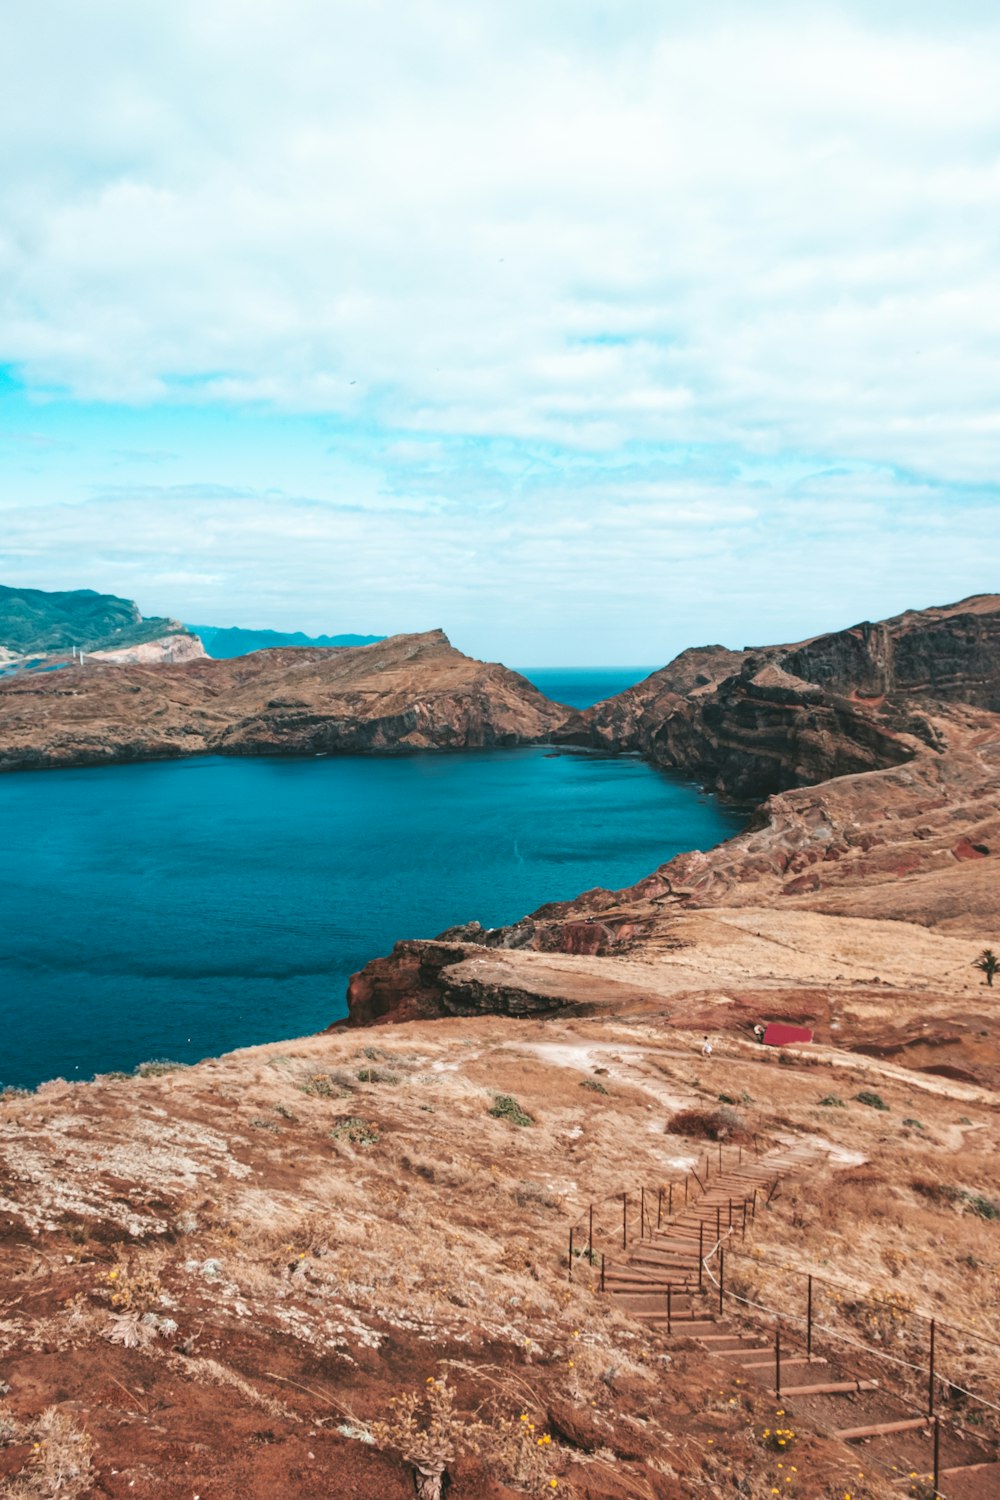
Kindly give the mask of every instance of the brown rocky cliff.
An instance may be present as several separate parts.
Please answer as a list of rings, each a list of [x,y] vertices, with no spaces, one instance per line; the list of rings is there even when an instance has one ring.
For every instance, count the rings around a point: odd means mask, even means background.
[[[453,648],[441,630],[398,636],[363,648],[266,650],[241,658],[158,666],[85,664],[84,668],[0,680],[0,769],[37,768],[183,756],[193,754],[315,754],[457,749],[537,743],[547,740],[572,712],[550,702],[524,678],[502,666],[475,661]]]
[[[986,596],[942,609],[922,611],[793,646],[734,652],[716,646],[685,653],[663,670],[582,716],[582,727],[595,745],[641,752],[659,764],[697,774],[732,796],[762,799],[745,833],[713,850],[683,854],[628,891],[589,891],[572,902],[548,905],[511,927],[484,933],[474,925],[445,934],[446,943],[398,945],[394,953],[369,965],[352,980],[348,1000],[352,1020],[365,1021],[406,1013],[473,1014],[484,1008],[483,950],[503,950],[511,956],[487,976],[495,1010],[525,1012],[533,993],[538,1010],[588,1002],[586,974],[553,985],[537,968],[535,955],[560,954],[589,959],[633,955],[645,962],[664,949],[677,910],[781,903],[829,912],[974,928],[1000,918],[995,858],[1000,854],[1000,716],[987,710],[1000,684],[1000,597]],[[987,709],[954,702],[960,688]],[[874,688],[891,681],[893,691],[873,696]],[[809,682],[792,667],[825,677]],[[928,693],[928,682],[941,688],[940,700]],[[848,676],[854,661],[859,682]]]

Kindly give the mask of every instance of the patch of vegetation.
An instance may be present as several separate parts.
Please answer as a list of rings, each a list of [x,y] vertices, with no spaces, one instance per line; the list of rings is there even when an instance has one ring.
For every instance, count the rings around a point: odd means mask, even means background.
[[[879,1094],[869,1091],[861,1091],[853,1097],[858,1101],[876,1110],[888,1112],[890,1108],[884,1101]]]
[[[311,1097],[326,1098],[340,1098],[351,1091],[351,1086],[344,1077],[339,1077],[329,1073],[316,1073],[308,1076],[302,1083],[297,1085],[300,1091]]]
[[[396,1085],[400,1083],[400,1076],[387,1070],[369,1066],[358,1070],[356,1076],[359,1081],[366,1083],[380,1083],[388,1085]]]
[[[902,1123],[904,1127],[908,1127],[922,1130],[926,1129],[923,1123],[916,1119],[911,1117],[908,1117],[903,1119]]]
[[[819,1103],[820,1107],[837,1108],[842,1109],[846,1107],[842,1099],[835,1095],[831,1094],[820,1099]]]
[[[251,1118],[250,1124],[252,1128],[259,1129],[274,1133],[280,1133],[280,1126],[274,1121],[260,1117]]]
[[[602,1095],[608,1095],[608,1090],[601,1082],[595,1079],[588,1078],[581,1081],[580,1087]]]
[[[347,1117],[334,1126],[330,1133],[333,1139],[345,1140],[354,1145],[364,1147],[368,1147],[377,1143],[379,1139],[379,1132],[377,1126],[372,1122],[367,1122],[357,1117]]]
[[[744,1123],[738,1111],[731,1106],[724,1105],[711,1110],[691,1109],[682,1110],[673,1115],[666,1126],[669,1133],[715,1140],[732,1139],[739,1135],[746,1135]]]
[[[178,1061],[167,1059],[151,1059],[136,1066],[133,1076],[144,1078],[163,1076],[172,1072],[185,1069],[188,1065]]]
[[[488,1113],[494,1118],[510,1120],[513,1124],[519,1127],[528,1127],[535,1123],[533,1117],[523,1109],[513,1096],[499,1094],[494,1097],[494,1102]]]
[[[297,1123],[297,1117],[291,1109],[280,1101],[272,1106],[274,1112],[284,1119],[292,1123]]]
[[[985,1220],[992,1221],[1000,1220],[1000,1201],[988,1198],[982,1194],[961,1191],[958,1196],[965,1205],[968,1211]]]
[[[723,1104],[734,1106],[737,1104],[736,1098],[726,1093],[720,1093],[718,1096],[718,1101]]]

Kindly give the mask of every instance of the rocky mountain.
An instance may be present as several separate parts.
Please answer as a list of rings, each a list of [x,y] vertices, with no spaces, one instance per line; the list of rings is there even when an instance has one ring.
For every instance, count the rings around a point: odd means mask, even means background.
[[[216,659],[230,659],[260,650],[284,647],[311,647],[328,649],[371,645],[386,638],[382,636],[349,634],[309,636],[301,632],[281,632],[272,630],[190,625],[185,627],[200,639],[208,655]]]
[[[636,750],[662,765],[697,775],[726,795],[753,801],[772,792],[902,762],[914,754],[914,739],[933,744],[935,732],[926,719],[926,704],[959,701],[994,710],[1000,709],[1000,595],[980,595],[950,606],[910,612],[876,624],[866,623],[797,644],[731,651],[718,646],[687,651],[658,673],[584,714],[586,730],[569,729],[570,736],[605,748]]]
[[[343,650],[282,649],[224,661],[205,659],[163,666],[140,662],[112,667],[90,656],[82,667],[56,673],[26,674],[0,681],[0,769],[7,770],[167,758],[204,753],[235,755],[315,754],[444,750],[536,743],[546,740],[566,721],[567,710],[550,702],[524,678],[502,666],[475,661],[453,648],[441,630],[395,637],[371,646]]]
[[[187,627],[174,619],[154,617],[144,619],[134,601],[86,589],[62,592],[0,586],[0,650],[9,666],[40,659],[69,657],[74,649],[104,654],[108,660],[120,659],[120,652],[142,645],[169,640],[174,643],[174,650],[163,648],[159,654],[166,659],[188,659],[203,654]]]

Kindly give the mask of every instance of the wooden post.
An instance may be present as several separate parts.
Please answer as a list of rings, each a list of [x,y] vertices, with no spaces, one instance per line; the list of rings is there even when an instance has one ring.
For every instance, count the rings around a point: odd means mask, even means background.
[[[704,1230],[704,1221],[699,1219],[699,1236],[698,1259],[698,1280],[699,1292],[703,1287],[703,1260],[704,1248],[703,1244]]]
[[[593,1264],[593,1205],[591,1202],[589,1210],[588,1247],[588,1260],[591,1265]]]
[[[623,1193],[622,1197],[623,1201],[623,1248],[627,1248],[627,1193]]]
[[[689,1174],[686,1173],[684,1181],[684,1202],[686,1207],[688,1202],[689,1184]]]
[[[932,1317],[930,1324],[929,1365],[928,1398],[928,1412],[930,1416],[934,1416],[935,1410],[935,1352],[936,1330],[936,1320]]]
[[[723,1145],[721,1139],[718,1144],[718,1163],[720,1172],[721,1172],[723,1163]]]
[[[719,1312],[721,1317],[723,1312],[724,1302],[724,1248],[720,1247],[719,1254]]]
[[[605,1290],[605,1255],[602,1251],[601,1262],[601,1276],[600,1287],[602,1294]]]
[[[810,1274],[807,1279],[807,1359],[811,1361],[812,1353],[812,1333],[813,1311],[813,1276]]]
[[[645,1232],[646,1213],[645,1204],[645,1189],[643,1185],[640,1189],[640,1239],[644,1238]]]
[[[775,1339],[775,1394],[780,1400],[781,1388],[781,1338],[780,1323],[776,1326]]]
[[[671,1182],[668,1188],[668,1218],[673,1216],[673,1207],[672,1203],[673,1195],[673,1183]]]
[[[667,1331],[669,1337],[672,1333],[672,1286],[668,1282],[667,1289]]]
[[[743,1147],[741,1142],[738,1149],[738,1165],[742,1165],[743,1153]]]
[[[751,1217],[752,1222],[755,1221],[757,1196],[757,1191],[755,1187],[752,1194]]]
[[[571,1282],[573,1278],[573,1249],[574,1229],[570,1226],[569,1235],[568,1279]]]
[[[662,1185],[658,1190],[657,1225],[657,1231],[660,1231],[662,1220],[663,1196]]]
[[[747,1214],[747,1200],[744,1198],[742,1206],[742,1233],[741,1238],[745,1241],[746,1234]]]
[[[721,1239],[721,1208],[718,1204],[716,1207],[716,1242],[718,1243]]]
[[[733,1199],[730,1197],[728,1205],[728,1228],[732,1229],[733,1221]]]

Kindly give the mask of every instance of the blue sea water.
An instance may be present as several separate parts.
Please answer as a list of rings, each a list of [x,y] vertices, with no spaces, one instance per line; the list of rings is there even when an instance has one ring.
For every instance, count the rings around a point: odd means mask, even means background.
[[[619,693],[648,676],[656,668],[650,667],[600,667],[596,668],[520,668],[521,673],[552,700],[576,708],[585,708]]]
[[[0,1084],[31,1086],[51,1076],[81,1078],[158,1056],[190,1061],[243,1045],[316,1031],[345,1013],[344,994],[349,975],[400,938],[432,936],[451,924],[477,918],[487,927],[515,920],[545,901],[568,898],[598,884],[613,888],[633,882],[678,851],[709,847],[736,832],[744,820],[688,784],[630,758],[530,748],[398,758],[200,759],[0,776]]]

